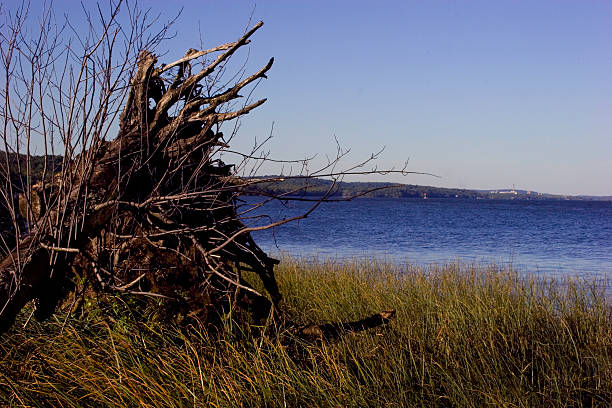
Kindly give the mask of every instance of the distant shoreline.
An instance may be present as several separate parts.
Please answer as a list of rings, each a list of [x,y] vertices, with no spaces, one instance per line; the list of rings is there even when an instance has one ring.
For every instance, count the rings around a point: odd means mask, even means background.
[[[527,190],[508,189],[477,190],[449,188],[382,182],[339,182],[332,190],[328,198],[333,199],[342,199],[354,197],[365,198],[412,198],[429,199],[433,198],[456,199],[472,199],[538,201],[601,201],[608,202],[612,201],[612,196],[560,195],[536,192]],[[294,200],[319,198],[325,196],[333,183],[329,180],[321,179],[289,178],[281,178],[281,176],[265,176],[260,179],[270,179],[279,178],[279,181],[262,181],[246,191],[247,194],[254,195],[282,196],[285,198]],[[252,178],[256,180],[261,178]]]

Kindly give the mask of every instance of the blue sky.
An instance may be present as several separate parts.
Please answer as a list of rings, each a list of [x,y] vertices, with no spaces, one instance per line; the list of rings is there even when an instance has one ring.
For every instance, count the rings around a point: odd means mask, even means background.
[[[399,167],[409,158],[409,170],[435,173],[440,176],[372,177],[368,179],[439,186],[483,189],[515,187],[551,193],[612,195],[612,1],[382,1],[378,2],[348,1],[164,1],[154,0],[141,3],[166,18],[176,14],[182,3],[184,10],[175,29],[177,36],[163,44],[159,50],[168,61],[181,56],[188,47],[199,48],[201,31],[205,47],[236,39],[242,34],[252,11],[254,21],[263,20],[265,25],[252,39],[247,66],[252,71],[273,56],[276,60],[267,80],[258,85],[254,97],[268,97],[267,103],[243,119],[234,147],[245,149],[268,135],[274,121],[274,138],[267,147],[275,157],[298,158],[335,153],[334,136],[351,151],[347,166],[386,146],[377,167]],[[78,1],[55,1],[58,12],[72,8],[71,15],[81,16]]]

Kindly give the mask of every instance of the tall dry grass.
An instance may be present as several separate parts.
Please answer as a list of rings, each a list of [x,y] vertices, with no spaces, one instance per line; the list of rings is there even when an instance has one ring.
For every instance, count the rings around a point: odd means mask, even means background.
[[[612,400],[612,312],[601,285],[578,282],[549,282],[523,278],[492,266],[452,265],[422,269],[381,262],[324,262],[284,259],[278,270],[285,316],[296,324],[354,320],[382,310],[397,308],[397,318],[388,326],[365,332],[345,335],[339,341],[307,344],[293,337],[289,331],[262,330],[227,320],[221,333],[213,335],[200,328],[167,324],[155,316],[155,309],[127,299],[90,299],[85,315],[79,318],[59,314],[44,324],[32,321],[24,328],[27,312],[10,333],[0,339],[0,403],[15,406],[148,406],[153,407],[196,406],[230,407],[235,406],[382,406],[389,407],[424,406],[459,407],[609,406]]]

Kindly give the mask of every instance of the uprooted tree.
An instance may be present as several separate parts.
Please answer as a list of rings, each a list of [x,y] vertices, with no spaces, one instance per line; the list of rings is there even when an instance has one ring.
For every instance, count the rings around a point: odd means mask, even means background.
[[[100,17],[101,29],[81,40],[81,52],[59,42],[58,30],[72,30],[69,24],[58,29],[49,14],[43,16],[41,34],[27,41],[21,36],[27,10],[23,7],[5,19],[2,36],[4,79],[2,115],[2,163],[0,169],[2,210],[11,228],[1,236],[4,251],[0,266],[0,332],[7,330],[23,307],[34,299],[36,318],[46,319],[78,282],[95,290],[158,297],[191,310],[219,309],[232,303],[250,310],[256,317],[265,317],[277,309],[281,296],[273,273],[276,262],[253,241],[250,231],[272,227],[288,220],[248,227],[239,216],[238,197],[264,180],[238,176],[235,166],[223,163],[219,158],[231,139],[220,132],[221,123],[239,118],[264,103],[265,99],[238,104],[239,93],[266,77],[273,59],[252,75],[243,75],[229,85],[219,80],[231,56],[246,44],[263,23],[257,23],[236,41],[202,51],[189,49],[183,58],[163,66],[151,50],[165,37],[167,26],[151,36],[146,14],[130,13],[129,29],[117,20],[122,1],[112,6],[108,18]],[[61,162],[46,163],[40,180],[33,179],[30,160],[36,137],[41,141],[45,155],[61,153]],[[346,327],[360,330],[386,322],[391,315],[383,313]],[[256,273],[268,294],[260,293],[244,281],[242,275],[246,270]],[[304,328],[306,334],[311,331],[339,330],[337,325]],[[254,159],[250,153],[241,157]]]

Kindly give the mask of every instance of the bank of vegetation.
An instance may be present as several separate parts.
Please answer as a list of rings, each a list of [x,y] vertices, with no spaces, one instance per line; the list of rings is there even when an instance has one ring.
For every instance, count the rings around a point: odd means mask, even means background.
[[[283,259],[276,273],[283,297],[283,316],[298,325],[326,321],[349,321],[380,310],[395,308],[398,316],[391,324],[362,332],[342,335],[339,340],[298,340],[287,331],[276,332],[272,322],[265,328],[225,321],[221,332],[212,332],[187,317],[169,322],[159,315],[160,308],[148,307],[129,297],[89,297],[80,313],[72,316],[62,311],[46,322],[28,321],[29,310],[22,311],[12,329],[0,339],[0,404],[12,406],[215,406],[220,407],[243,406],[375,406],[398,407],[423,406],[456,407],[610,406],[612,399],[612,314],[601,285],[596,283],[556,282],[522,279],[511,271],[485,266],[403,267],[382,262],[311,262]]]
[[[386,182],[336,182],[329,194],[332,181],[319,178],[298,177],[294,178],[283,178],[279,176],[264,176],[256,179],[263,180],[252,189],[252,194],[262,194],[276,197],[281,196],[294,198],[299,197],[311,198],[318,197],[328,194],[331,199],[358,197],[375,198],[423,198],[466,199],[513,200],[569,200],[606,201],[612,201],[612,196],[573,196],[557,195],[525,190],[506,189],[496,190],[476,190],[453,188],[445,188],[421,185],[401,184]]]

